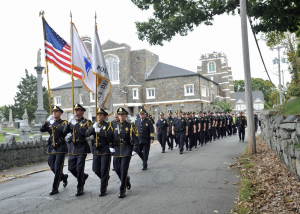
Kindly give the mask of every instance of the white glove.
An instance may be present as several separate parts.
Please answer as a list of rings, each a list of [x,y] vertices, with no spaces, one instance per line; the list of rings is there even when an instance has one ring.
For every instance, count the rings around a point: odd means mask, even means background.
[[[54,120],[54,119],[53,115],[50,115],[47,119],[48,123],[50,120]]]
[[[115,149],[113,148],[109,148],[110,152],[113,153],[115,152]]]
[[[95,127],[95,132],[99,133],[101,129],[97,127],[96,129]]]
[[[48,122],[52,125],[54,122],[54,120],[51,120]]]
[[[132,157],[133,156],[137,154],[134,150],[132,153]]]
[[[99,122],[97,122],[93,124],[93,128],[96,128],[94,129],[98,128]]]
[[[75,120],[75,115],[73,113],[70,117],[69,121],[71,124],[72,120]]]
[[[72,119],[74,120],[68,121],[73,125],[75,125],[77,123],[76,119]]]

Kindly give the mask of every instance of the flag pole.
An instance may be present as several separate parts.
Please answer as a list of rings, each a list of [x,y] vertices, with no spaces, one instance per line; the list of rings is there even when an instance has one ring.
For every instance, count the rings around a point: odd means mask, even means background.
[[[97,115],[97,76],[95,76],[95,108],[96,118],[96,122],[98,122]],[[96,21],[97,17],[96,12],[95,13],[95,32],[97,29],[97,23]],[[96,147],[98,147],[98,136],[96,131]]]
[[[70,42],[71,50],[71,72],[72,88],[72,114],[74,114],[74,85],[73,70],[72,52],[72,40],[73,36],[72,15],[71,11],[70,10],[71,26],[71,30],[70,28],[71,32],[70,31],[71,35],[71,44]],[[75,144],[75,130],[73,127],[73,141]]]
[[[45,54],[46,69],[47,77],[47,81],[48,91],[49,101],[50,115],[52,115],[51,100],[51,94],[49,82],[49,76],[48,71],[49,73],[48,64],[48,63],[46,59],[46,55]],[[44,39],[44,43],[46,39],[45,38],[45,24],[43,23],[43,27]],[[42,15],[43,22],[44,22],[45,22],[44,15]]]

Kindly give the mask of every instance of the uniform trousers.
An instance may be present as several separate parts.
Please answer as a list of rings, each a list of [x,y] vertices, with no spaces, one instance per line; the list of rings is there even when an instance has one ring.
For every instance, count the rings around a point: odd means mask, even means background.
[[[149,165],[147,164],[150,148],[150,143],[140,143],[139,146],[139,150],[138,154],[141,159],[142,159],[143,163],[143,167],[147,167]]]
[[[212,135],[214,140],[216,140],[217,135],[216,134],[216,127],[212,127]]]
[[[101,155],[93,155],[93,162],[92,169],[95,173],[100,179],[100,193],[106,193],[108,184],[110,167],[111,159],[111,154],[105,154]]]
[[[157,136],[157,138],[160,144],[161,144],[162,150],[163,151],[165,151],[165,149],[167,138],[167,131],[165,130],[166,131],[162,130],[159,130]]]
[[[227,127],[228,135],[231,136],[232,134],[232,125],[231,124],[227,125]]]
[[[128,171],[131,158],[131,156],[126,156],[124,157],[114,157],[113,160],[113,164],[115,171],[117,174],[121,182],[120,189],[120,193],[125,193],[126,191],[128,176]]]
[[[193,134],[194,140],[194,144],[195,148],[197,148],[199,137],[199,132],[197,132]],[[199,140],[199,142],[200,142],[200,141]]]
[[[193,145],[195,144],[193,143],[194,141],[193,131],[188,131],[188,137],[187,135],[185,141],[186,145],[186,149],[192,149]]]
[[[225,125],[223,125],[222,129],[223,137],[226,137],[226,132],[227,126]]]
[[[234,123],[232,126],[232,131],[235,136],[236,133],[236,125]]]
[[[218,138],[223,137],[222,129],[223,128],[219,126],[217,127],[218,129]]]
[[[84,173],[85,161],[87,154],[73,155],[70,154],[69,156],[68,163],[68,169],[77,179],[78,184],[77,185],[77,189],[80,189],[82,192],[84,187],[85,181],[85,176],[88,176]]]
[[[245,136],[245,128],[240,128],[239,131],[239,138],[240,140],[244,140]]]
[[[167,137],[167,141],[169,148],[173,149],[173,141],[174,135],[173,135],[169,133],[169,135]],[[175,140],[176,142],[176,139]]]
[[[181,132],[175,132],[176,138],[177,138],[177,142],[179,146],[179,151],[182,152],[183,152],[183,150],[185,142],[186,135],[185,131]]]
[[[54,174],[54,180],[52,189],[58,189],[60,181],[62,181],[66,175],[63,174],[64,161],[65,157],[65,153],[60,153],[56,154],[49,154],[48,157],[48,164],[51,170]]]
[[[202,128],[200,131],[200,143],[202,146],[205,142],[205,132]]]
[[[210,130],[207,128],[205,132],[205,143],[207,143],[209,141],[210,137]]]

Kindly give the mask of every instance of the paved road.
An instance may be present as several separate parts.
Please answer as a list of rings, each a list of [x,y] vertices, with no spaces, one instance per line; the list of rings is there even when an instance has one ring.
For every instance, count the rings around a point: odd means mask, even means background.
[[[160,146],[158,144],[151,146],[149,162],[149,169],[146,171],[141,171],[142,163],[138,156],[132,157],[129,173],[131,177],[132,188],[127,193],[127,197],[123,199],[118,199],[119,187],[119,181],[114,171],[110,173],[111,177],[108,188],[108,195],[102,198],[98,197],[99,191],[99,180],[92,171],[92,161],[86,161],[86,171],[89,175],[85,188],[85,195],[78,197],[75,196],[76,186],[76,180],[69,172],[69,185],[64,189],[61,184],[59,189],[60,193],[50,197],[48,193],[51,189],[53,175],[51,171],[47,171],[30,175],[23,178],[19,178],[0,184],[0,213],[70,213],[74,214],[79,213],[112,213],[117,214],[122,213],[136,213],[140,214],[147,213],[201,213],[206,214],[218,212],[219,213],[228,213],[235,206],[234,202],[237,195],[235,183],[239,181],[235,170],[226,168],[235,162],[234,158],[244,151],[247,146],[247,142],[239,142],[237,136],[222,139],[190,151],[184,151],[184,154],[180,155],[177,148],[162,154]],[[67,172],[67,166],[63,170]]]

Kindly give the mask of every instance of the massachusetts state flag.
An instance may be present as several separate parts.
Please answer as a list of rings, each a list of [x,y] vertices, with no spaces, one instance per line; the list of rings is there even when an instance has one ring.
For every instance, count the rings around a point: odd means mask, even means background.
[[[44,30],[45,46],[45,56],[46,60],[55,66],[61,71],[71,75],[71,54],[70,45],[53,30],[48,24],[45,20],[46,19],[42,18]],[[81,71],[79,69],[75,68],[73,70],[73,75],[78,78],[82,79]]]
[[[84,43],[82,41],[80,37],[74,24],[72,22],[71,24],[71,60],[73,65],[73,69],[78,70],[81,72],[82,80],[83,85],[91,92],[95,93],[95,86],[96,82],[95,75],[92,71],[93,71],[92,66],[92,57]]]
[[[96,26],[95,28],[94,44],[93,49],[93,71],[96,76],[97,80],[97,107],[103,108],[107,110],[109,115],[110,116],[113,112],[113,103],[111,91],[111,84],[108,72],[106,68],[106,64],[104,59],[102,50],[97,30]]]

